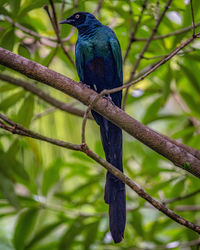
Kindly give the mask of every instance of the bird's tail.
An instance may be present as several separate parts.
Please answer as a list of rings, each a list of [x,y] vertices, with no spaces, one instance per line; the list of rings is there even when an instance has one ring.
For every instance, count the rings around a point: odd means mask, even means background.
[[[105,188],[105,192],[104,199],[107,204],[109,204],[109,219],[110,229],[113,239],[115,243],[119,243],[122,239],[124,235],[124,232],[126,220],[126,206],[125,189],[125,184],[109,172],[107,172]],[[121,171],[123,171],[122,158],[122,130],[104,118],[103,119],[103,123],[100,124],[100,128],[102,141],[107,161],[109,162]]]

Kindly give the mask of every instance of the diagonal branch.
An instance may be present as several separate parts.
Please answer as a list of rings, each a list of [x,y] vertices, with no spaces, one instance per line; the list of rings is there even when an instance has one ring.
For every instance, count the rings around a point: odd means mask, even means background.
[[[150,44],[153,39],[154,36],[157,31],[159,26],[167,11],[172,1],[173,0],[168,0],[168,1],[161,15],[157,20],[155,25],[151,33],[151,34],[147,40],[145,45],[139,55],[133,68],[130,76],[129,81],[132,81],[136,72],[136,71],[140,64],[142,57],[143,59],[144,54],[148,48]],[[127,88],[124,95],[123,104],[122,103],[123,110],[125,109],[126,101],[128,95],[129,87],[127,87]]]
[[[81,149],[80,145],[75,144],[58,140],[52,139],[48,137],[44,136],[30,130],[29,130],[14,122],[2,114],[0,112],[0,120],[2,120],[5,122],[0,121],[0,128],[1,128],[10,132],[11,133],[20,135],[24,136],[29,137],[43,141],[45,141],[58,146],[73,150],[80,151]],[[6,125],[4,122],[8,123],[10,125]]]
[[[60,37],[60,33],[58,28],[57,19],[55,12],[55,8],[53,3],[52,0],[50,0],[51,5],[53,10],[53,17],[51,14],[49,10],[48,5],[45,5],[44,8],[46,11],[51,22],[53,28],[57,37],[57,40],[61,47],[63,51],[73,66],[75,66],[74,60],[73,60],[68,52],[65,47],[63,43],[63,42]]]
[[[189,32],[191,30],[193,30],[193,26],[190,26],[183,28],[169,33],[164,35],[158,35],[153,37],[153,40],[159,40],[167,38],[172,36],[181,35],[181,34]],[[147,41],[148,38],[135,38],[135,42],[138,42],[143,41],[143,42]],[[196,28],[200,26],[200,22],[196,24],[195,27]]]
[[[128,46],[126,50],[123,62],[125,63],[125,62],[128,57],[128,55],[131,49],[132,45],[135,40],[135,36],[137,31],[142,19],[144,12],[146,8],[146,6],[147,0],[144,0],[142,7],[142,9],[140,13],[140,15],[136,23],[133,31],[131,32]],[[131,9],[131,6],[130,7]]]
[[[40,98],[46,102],[61,110],[62,110],[68,113],[82,117],[83,117],[85,112],[84,111],[77,108],[73,107],[73,105],[67,104],[56,99],[34,85],[27,82],[25,82],[19,79],[14,78],[5,74],[1,74],[0,72],[0,80],[2,80],[17,86],[19,86],[32,93]],[[94,119],[93,118],[90,112],[88,115],[89,120],[90,119]]]
[[[109,94],[114,93],[120,91],[125,88],[127,88],[133,85],[134,85],[139,82],[145,78],[160,67],[160,66],[164,64],[177,54],[178,54],[179,50],[180,51],[192,42],[197,38],[200,38],[200,33],[199,33],[194,36],[190,38],[181,44],[169,54],[162,59],[156,63],[148,70],[142,75],[141,75],[135,80],[131,82],[127,83],[120,87],[114,88],[110,90],[107,90],[106,94]]]
[[[200,233],[200,226],[199,226],[188,221],[182,217],[178,215],[164,205],[158,201],[156,200],[147,193],[139,186],[128,177],[119,170],[116,168],[111,164],[100,157],[88,148],[86,144],[79,145],[66,142],[58,140],[56,140],[43,136],[25,128],[18,124],[12,121],[5,116],[1,114],[0,115],[0,120],[3,120],[4,122],[1,121],[0,122],[0,128],[4,129],[14,134],[18,134],[24,136],[30,137],[44,141],[45,141],[52,144],[70,149],[75,150],[81,151],[97,162],[126,184],[133,190],[141,197],[147,201],[154,207],[176,222],[198,233]],[[8,125],[7,125],[3,122],[10,124]]]
[[[198,177],[200,177],[200,160],[185,149],[168,140],[163,136],[140,123],[117,107],[103,98],[100,98],[95,104],[93,108],[94,110],[125,131],[152,149],[165,157],[171,161],[177,166],[185,170]],[[9,67],[31,78],[44,83],[61,91],[70,96],[75,98],[87,106],[91,104],[94,99],[99,95],[96,92],[86,87],[82,84],[76,82],[69,78],[43,66],[37,63],[15,54],[5,49],[0,48],[0,63],[5,66]],[[193,149],[195,154],[199,151]]]
[[[193,196],[195,196],[195,195],[200,193],[200,189],[199,189],[195,191],[186,195],[173,198],[164,200],[163,201],[162,203],[165,204],[173,203],[174,202],[183,200],[189,198]]]
[[[192,0],[190,0],[191,11],[192,19],[193,35],[194,37],[195,35],[195,26],[194,13]]]

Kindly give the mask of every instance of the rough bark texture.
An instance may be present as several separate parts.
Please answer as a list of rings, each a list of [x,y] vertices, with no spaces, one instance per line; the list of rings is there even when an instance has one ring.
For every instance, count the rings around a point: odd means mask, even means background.
[[[200,177],[200,160],[190,153],[183,148],[176,145],[172,140],[170,141],[161,135],[140,123],[120,109],[114,105],[103,98],[97,101],[93,108],[97,112],[102,115],[115,124],[140,141],[155,151],[167,158],[177,166],[185,170],[198,177]],[[25,75],[30,78],[34,79],[57,89],[77,99],[84,104],[88,106],[97,96],[97,93],[81,84],[76,82],[69,78],[45,67],[37,63],[15,54],[7,50],[0,48],[0,63]]]

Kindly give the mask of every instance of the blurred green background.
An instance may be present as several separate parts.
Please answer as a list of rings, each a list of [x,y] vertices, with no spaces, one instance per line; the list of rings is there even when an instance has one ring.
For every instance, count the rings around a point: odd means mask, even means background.
[[[73,249],[78,250],[103,249],[197,249],[196,246],[187,246],[193,240],[197,239],[198,235],[192,231],[179,225],[146,203],[127,187],[127,222],[124,241],[118,245],[113,244],[109,231],[107,211],[108,207],[103,201],[106,170],[81,153],[67,150],[39,141],[9,134],[0,129],[0,250],[23,249],[40,250]],[[139,121],[160,132],[200,150],[200,82],[199,78],[200,66],[200,41],[196,40],[180,53],[144,80],[130,89],[127,101],[126,112]],[[179,169],[163,157],[149,149],[133,138],[124,133],[124,150],[123,158],[125,173],[156,199],[166,201],[166,205],[191,222],[200,223],[199,202],[200,204],[200,185],[198,179]],[[20,27],[24,27],[42,36],[56,38],[55,32],[43,7],[44,3],[49,5],[49,0],[0,0],[0,46],[39,63],[78,81],[76,70],[59,45],[52,41],[27,34]],[[52,138],[64,140],[75,143],[81,143],[81,118],[53,108],[42,100],[19,87],[0,80],[0,111],[15,121],[32,130]],[[95,14],[103,24],[110,25],[115,32],[120,42],[123,56],[125,55],[131,34],[140,15],[143,1],[93,0],[83,1],[73,0],[53,0],[59,21],[68,17],[77,11],[87,11]],[[176,35],[152,41],[137,70],[137,74],[146,69],[171,51],[192,35],[192,30]],[[156,34],[164,35],[192,25],[191,12],[189,1],[173,1]],[[152,0],[148,2],[135,38],[148,38],[155,24],[157,16],[161,14],[167,1],[163,0]],[[58,99],[83,110],[87,109],[82,104],[56,90],[29,79],[0,65],[1,73],[29,82]],[[87,122],[86,140],[91,149],[104,158],[104,154],[101,144],[98,126],[91,120]],[[124,65],[124,82],[128,81],[132,68],[145,44],[145,41],[134,41]],[[60,29],[61,38],[70,37],[64,44],[72,59],[74,59],[74,47],[78,33],[68,25],[63,25]],[[195,21],[200,23],[200,7],[199,0],[193,0]],[[169,199],[184,196],[196,191],[196,195],[177,201],[170,201]],[[195,31],[200,32],[199,25]],[[186,242],[186,246],[178,245]]]

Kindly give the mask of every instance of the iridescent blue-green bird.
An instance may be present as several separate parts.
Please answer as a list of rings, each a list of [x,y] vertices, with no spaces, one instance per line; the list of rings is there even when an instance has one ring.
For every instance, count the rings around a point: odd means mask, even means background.
[[[101,24],[92,14],[85,12],[78,12],[61,22],[61,24],[66,23],[75,26],[78,30],[78,38],[75,51],[76,65],[80,81],[99,93],[105,89],[110,89],[121,86],[123,83],[122,61],[120,45],[114,32],[108,27]],[[107,171],[104,200],[109,206],[109,218],[110,230],[115,243],[119,242],[123,239],[126,220],[126,212],[125,187],[124,183]],[[92,114],[97,123],[100,127],[101,138],[107,161],[123,172],[122,157],[122,133],[121,129],[96,112],[92,110]],[[111,94],[112,101],[116,106],[121,107],[122,91]]]

